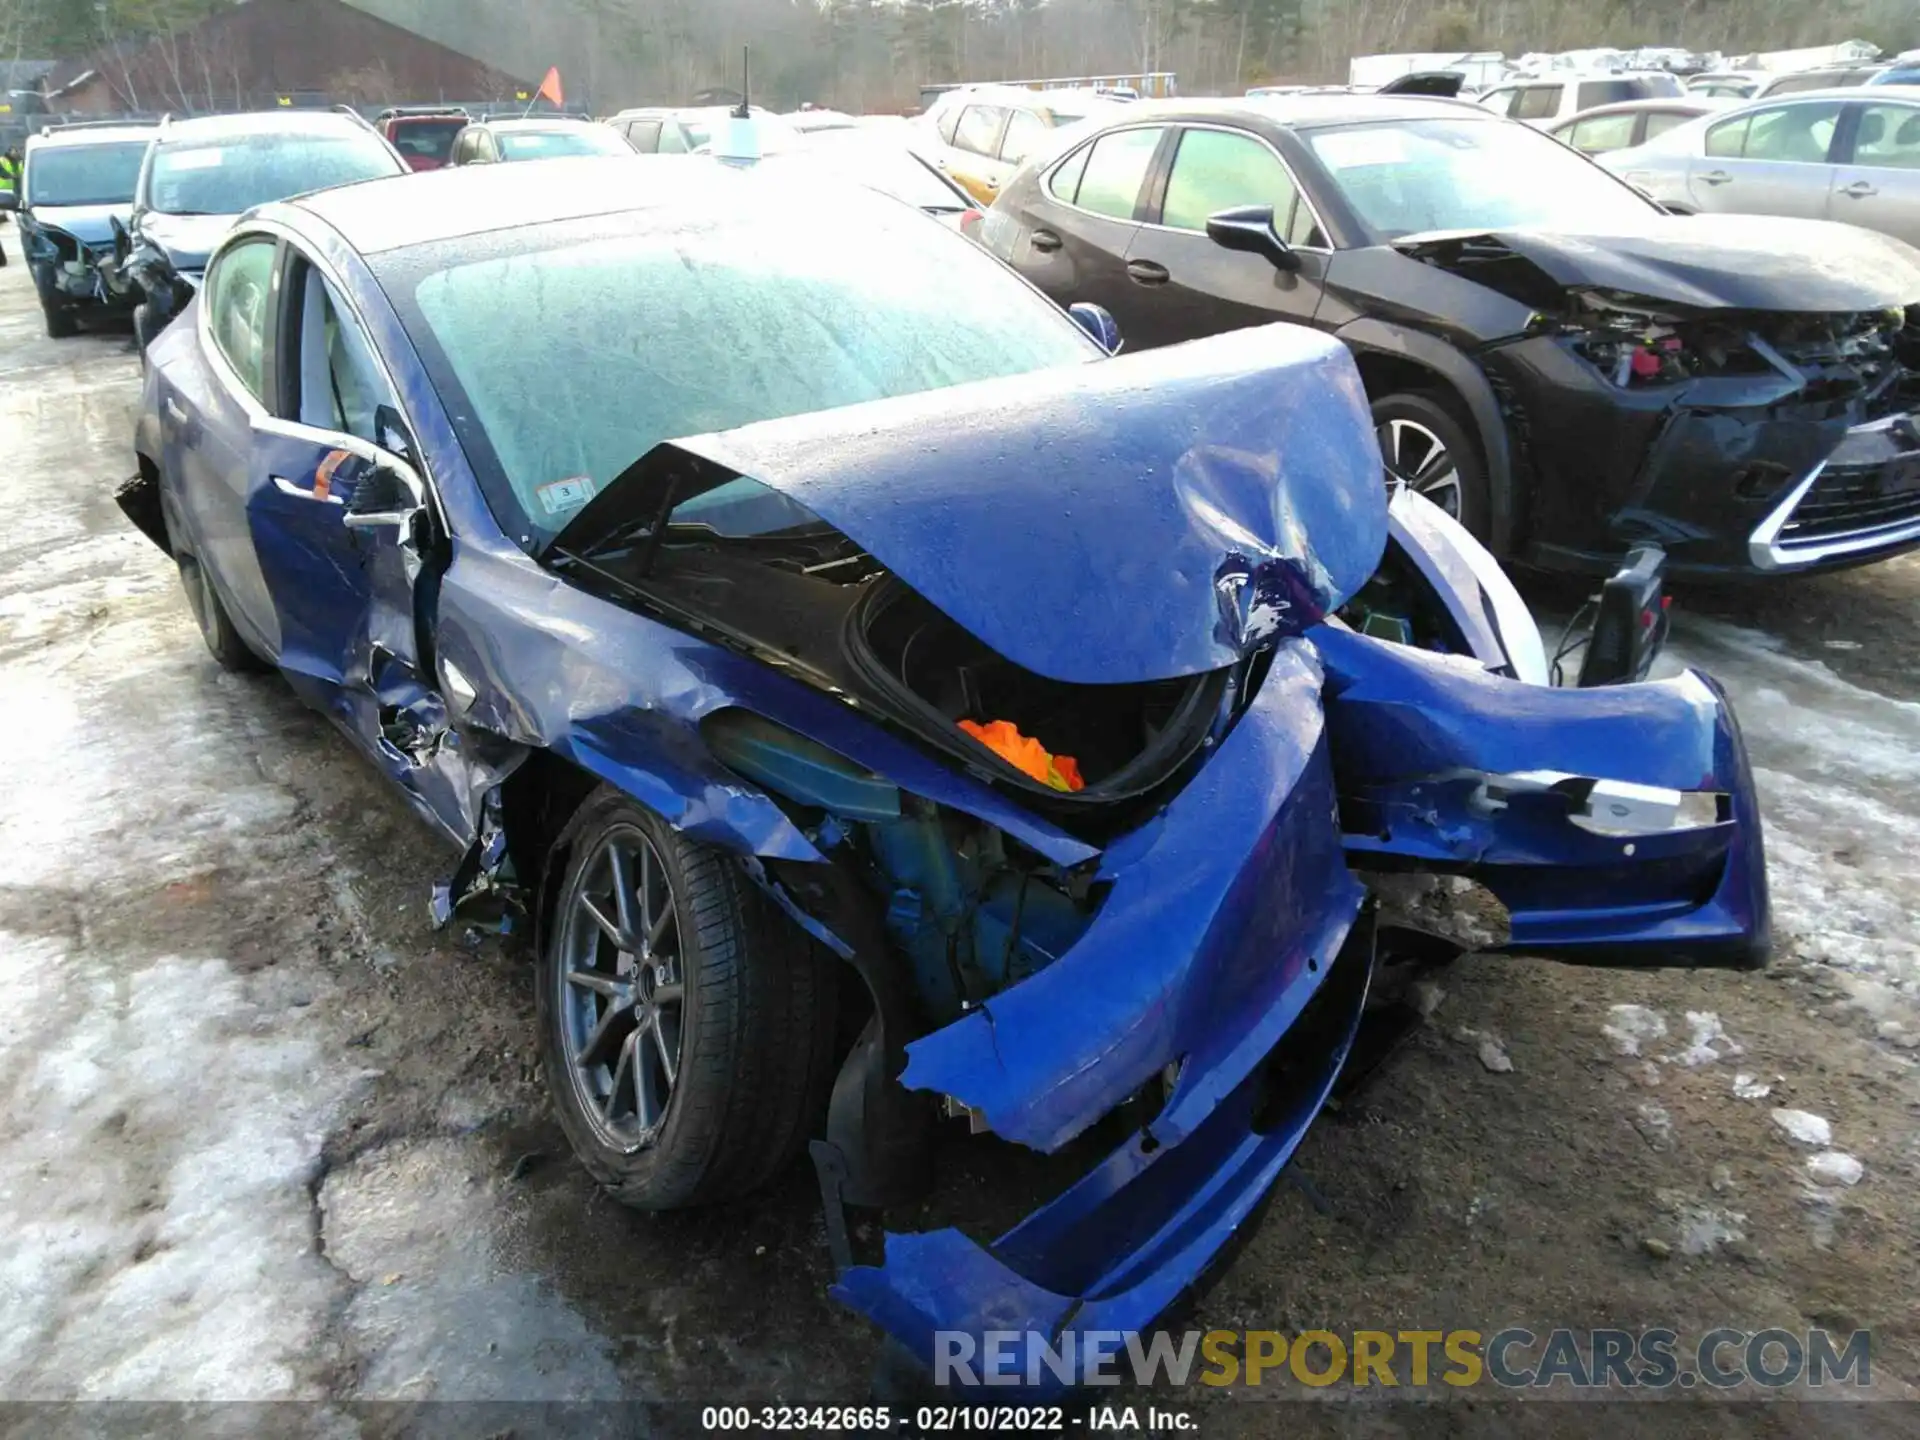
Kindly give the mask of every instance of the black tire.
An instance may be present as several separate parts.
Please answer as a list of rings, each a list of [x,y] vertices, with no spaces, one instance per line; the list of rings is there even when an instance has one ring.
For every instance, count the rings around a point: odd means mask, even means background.
[[[44,265],[32,267],[32,274],[44,317],[46,334],[53,339],[68,339],[77,333],[77,324],[68,303],[55,287],[53,270]]]
[[[52,339],[64,339],[74,337],[78,332],[77,321],[69,309],[57,302],[42,302],[46,335]]]
[[[752,883],[728,854],[680,835],[620,792],[602,786],[578,810],[554,850],[564,865],[537,965],[537,1009],[545,1073],[562,1126],[585,1168],[616,1200],[635,1209],[667,1210],[737,1197],[762,1186],[790,1163],[823,1118],[833,1052],[834,977],[828,960]],[[583,894],[603,913],[614,903],[612,850],[626,847],[633,939],[649,915],[657,946],[623,950],[581,905]],[[598,989],[624,974],[630,984],[616,996]],[[676,1054],[670,1079],[661,1060],[670,1047]],[[592,988],[565,979],[589,973]],[[583,1042],[604,1035],[593,1051]]]
[[[161,508],[171,551],[175,559],[190,608],[209,651],[222,668],[235,673],[260,673],[271,668],[247,643],[236,629],[205,568],[184,543],[165,500],[163,481]]]
[[[156,315],[151,301],[143,300],[136,307],[133,313],[132,323],[137,349],[144,365],[148,349],[164,328],[164,324]]]
[[[1374,399],[1371,410],[1390,482],[1399,477],[1454,516],[1482,543],[1487,543],[1491,533],[1491,504],[1486,468],[1480,445],[1447,396],[1409,390]],[[1446,460],[1436,472],[1428,442],[1436,442],[1446,453]],[[1407,447],[1396,458],[1396,443]]]

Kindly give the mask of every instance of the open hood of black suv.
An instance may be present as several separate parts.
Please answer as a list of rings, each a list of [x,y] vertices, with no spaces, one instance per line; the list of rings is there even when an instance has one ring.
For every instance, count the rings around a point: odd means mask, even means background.
[[[1920,302],[1920,251],[1880,233],[1841,223],[1752,216],[1669,216],[1649,209],[1644,226],[1578,233],[1526,229],[1421,233],[1392,241],[1394,250],[1468,279],[1491,279],[1475,272],[1525,262],[1551,284],[1567,290],[1598,289],[1645,297],[1688,308],[1837,313],[1897,308]]]

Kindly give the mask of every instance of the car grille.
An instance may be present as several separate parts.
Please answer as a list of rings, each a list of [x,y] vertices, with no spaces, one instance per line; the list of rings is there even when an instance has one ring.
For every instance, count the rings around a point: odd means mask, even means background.
[[[1920,518],[1920,488],[1890,488],[1885,465],[1828,466],[1798,505],[1778,536],[1781,544],[1851,534]]]

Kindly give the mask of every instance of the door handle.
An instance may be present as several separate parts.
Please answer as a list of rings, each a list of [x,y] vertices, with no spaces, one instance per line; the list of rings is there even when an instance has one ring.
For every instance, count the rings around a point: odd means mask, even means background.
[[[1872,196],[1878,193],[1876,187],[1865,181],[1856,181],[1842,188],[1840,193],[1853,198],[1864,198]]]
[[[1699,177],[1702,182],[1711,185],[1721,185],[1731,182],[1733,177],[1725,171],[1715,171],[1704,174]]]
[[[176,424],[185,425],[188,421],[188,414],[170,394],[163,400],[163,408],[166,416]]]
[[[1135,260],[1127,262],[1127,270],[1130,277],[1137,283],[1145,285],[1157,285],[1166,283],[1170,277],[1168,269],[1159,263],[1143,260]]]
[[[1060,250],[1063,244],[1060,236],[1049,230],[1041,229],[1033,232],[1030,242],[1033,249],[1043,253],[1051,253]]]

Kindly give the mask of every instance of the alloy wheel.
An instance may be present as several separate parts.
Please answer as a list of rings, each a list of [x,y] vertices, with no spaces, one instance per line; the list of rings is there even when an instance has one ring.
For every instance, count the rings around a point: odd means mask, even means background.
[[[1402,486],[1417,492],[1456,519],[1460,519],[1463,500],[1461,476],[1454,460],[1440,436],[1416,419],[1393,418],[1378,422],[1376,432],[1390,487]]]
[[[684,1005],[682,939],[672,881],[657,849],[641,831],[623,826],[605,833],[581,870],[562,922],[560,965],[555,968],[556,1001],[568,1074],[584,1113],[606,1143],[626,1152],[651,1144],[668,1116],[680,1067]]]

